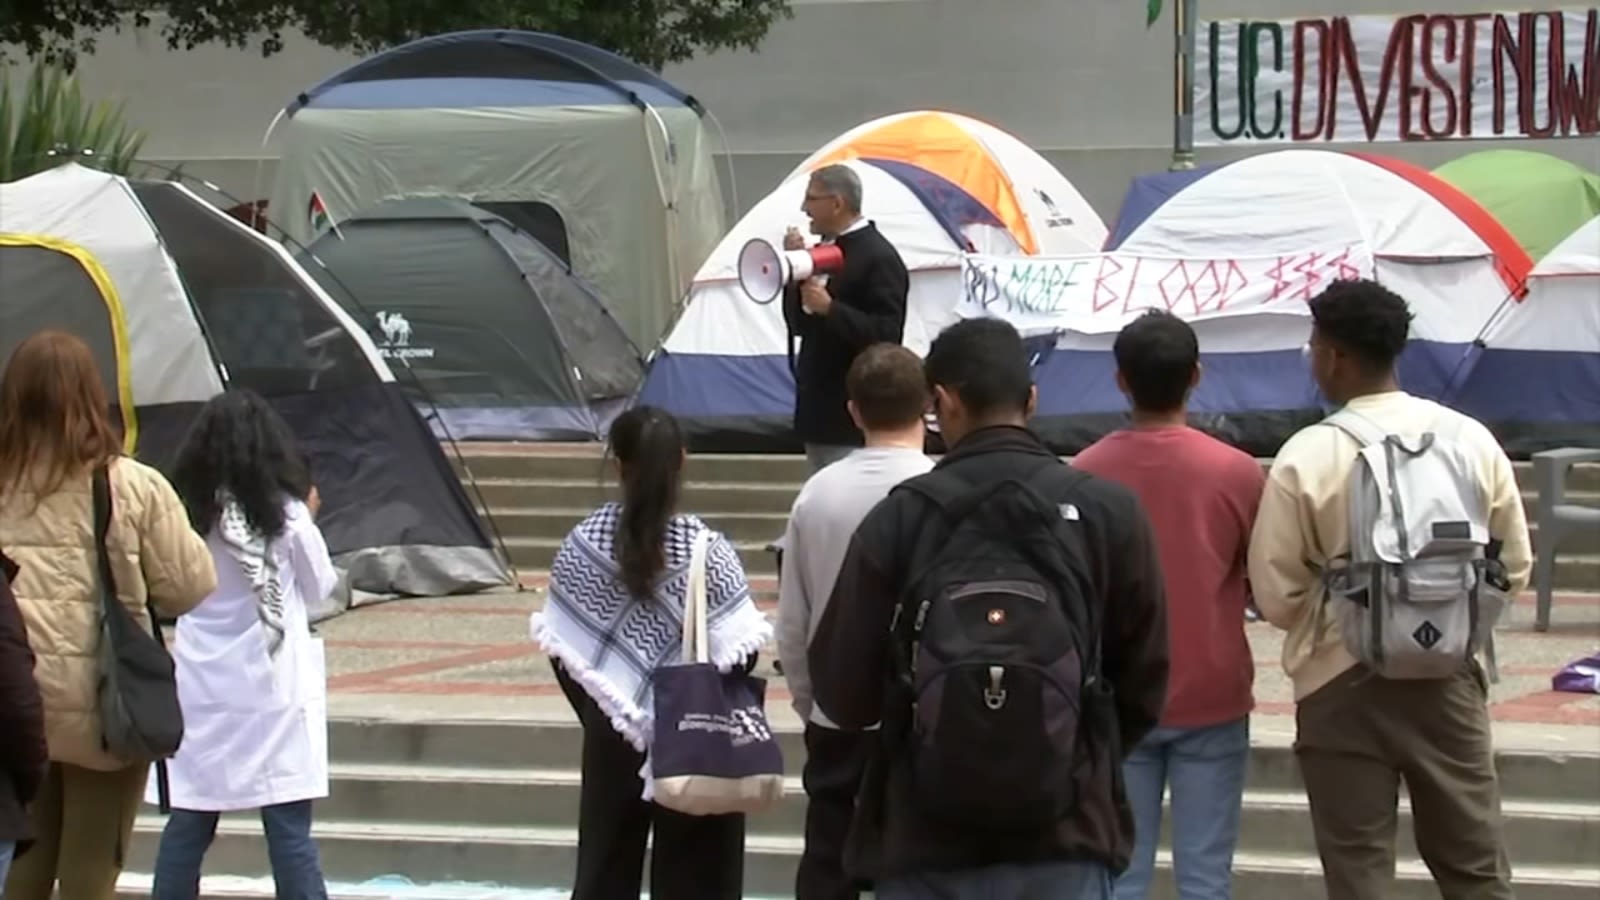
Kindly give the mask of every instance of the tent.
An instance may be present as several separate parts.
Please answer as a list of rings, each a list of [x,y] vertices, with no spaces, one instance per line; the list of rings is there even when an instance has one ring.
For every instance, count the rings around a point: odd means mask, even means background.
[[[1527,297],[1507,303],[1482,333],[1483,348],[1454,392],[1450,402],[1493,426],[1510,453],[1518,456],[1564,446],[1600,447],[1600,217],[1599,213],[1569,235],[1538,262],[1529,276]]]
[[[139,183],[69,163],[0,188],[0,365],[23,339],[44,328],[63,328],[82,336],[96,353],[132,453],[158,467],[168,467],[196,410],[226,385],[246,386],[266,396],[288,421],[306,451],[324,503],[318,522],[350,586],[361,593],[435,595],[509,584],[510,578],[438,444],[395,386],[393,376],[371,341],[279,246],[173,182]]]
[[[1435,175],[1475,199],[1507,228],[1535,261],[1543,259],[1555,246],[1600,213],[1600,174],[1548,154],[1516,149],[1495,149],[1466,154],[1433,170]]]
[[[352,319],[364,326],[378,343],[378,350],[395,368],[406,367],[415,377],[401,380],[441,436],[459,439],[526,440],[590,440],[601,438],[642,378],[643,361],[593,290],[547,247],[503,218],[464,201],[444,198],[420,198],[385,202],[341,222],[298,255],[300,261]]]
[[[654,346],[664,332],[693,273],[724,231],[724,208],[703,109],[695,99],[638,65],[592,46],[548,34],[481,29],[423,38],[364,59],[297,95],[273,120],[282,150],[269,206],[292,239],[308,245],[325,217],[334,222],[385,200],[421,195],[462,196],[512,221],[573,265],[614,306],[613,312],[637,346]]]
[[[1325,262],[1343,251],[1371,261],[1371,273],[1407,298],[1416,317],[1400,374],[1406,389],[1435,399],[1448,396],[1476,337],[1507,299],[1520,293],[1532,262],[1516,240],[1478,203],[1426,171],[1406,163],[1369,154],[1285,149],[1205,168],[1141,176],[1130,187],[1107,246],[1121,253],[1156,258],[1224,259],[1273,257],[1323,261],[1308,274],[1284,269],[1281,278],[1303,278],[1310,287],[1333,278]],[[1257,455],[1270,456],[1293,431],[1321,415],[1324,406],[1301,353],[1309,332],[1309,313],[1289,314],[1280,311],[1195,322],[1206,370],[1190,406],[1199,420],[1221,437]],[[1110,334],[1088,335],[1060,334],[1056,350],[1039,366],[1041,393],[1038,426],[1055,446],[1072,453],[1125,422],[1126,400],[1115,387]]]
[[[922,110],[891,115],[856,126],[815,152],[790,173],[790,177],[850,158],[913,165],[960,187],[1002,223],[1000,248],[984,247],[984,226],[975,225],[968,231],[980,252],[1016,252],[1047,255],[1095,252],[1104,242],[1107,228],[1078,190],[1045,159],[1014,136],[979,120],[949,112]]]
[[[750,210],[717,247],[698,272],[681,319],[652,358],[639,400],[670,410],[684,422],[695,448],[728,452],[783,451],[797,447],[792,434],[793,380],[786,347],[787,331],[779,303],[756,304],[737,286],[736,265],[741,248],[754,237],[779,242],[787,226],[804,224],[799,211],[811,170],[803,166]],[[1020,253],[1025,237],[1009,227],[996,211],[957,182],[916,164],[893,159],[845,157],[841,161],[856,171],[863,184],[863,211],[898,249],[912,277],[904,344],[921,353],[941,329],[954,321],[956,301],[962,296],[961,253],[988,248],[989,252]],[[1079,195],[1060,173],[1044,164],[1011,169],[1008,177],[1018,193],[1043,192],[1062,204]],[[1045,246],[1078,247],[1083,241],[1098,242],[1099,219],[1089,210],[1059,232],[1081,232],[1080,236],[1041,238]],[[814,161],[817,166],[832,160],[823,155]]]

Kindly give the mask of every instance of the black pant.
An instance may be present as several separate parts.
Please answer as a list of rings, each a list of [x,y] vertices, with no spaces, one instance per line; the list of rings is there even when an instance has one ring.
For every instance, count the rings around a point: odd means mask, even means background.
[[[615,729],[587,693],[556,664],[554,674],[583,726],[582,781],[580,796],[578,864],[571,900],[636,900],[640,896],[647,837],[655,829],[651,855],[650,892],[652,900],[738,900],[743,896],[744,815],[690,816],[667,810],[641,799],[643,786],[638,774],[644,758]]]
[[[845,846],[865,765],[877,736],[873,733],[839,731],[807,723],[804,734],[807,756],[803,771],[803,784],[808,797],[805,827],[805,844],[797,875],[796,900],[857,900],[862,886],[845,874],[843,863]]]

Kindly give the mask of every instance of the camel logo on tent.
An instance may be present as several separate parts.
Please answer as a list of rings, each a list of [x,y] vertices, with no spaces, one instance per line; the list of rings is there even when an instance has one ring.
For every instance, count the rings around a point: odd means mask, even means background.
[[[1049,195],[1041,189],[1035,188],[1035,192],[1046,207],[1046,226],[1052,228],[1069,226],[1075,223],[1071,216],[1063,214]]]
[[[381,355],[387,359],[397,359],[432,358],[435,352],[433,348],[414,348],[410,346],[412,334],[412,326],[402,314],[378,311],[376,318],[384,339],[379,349]]]

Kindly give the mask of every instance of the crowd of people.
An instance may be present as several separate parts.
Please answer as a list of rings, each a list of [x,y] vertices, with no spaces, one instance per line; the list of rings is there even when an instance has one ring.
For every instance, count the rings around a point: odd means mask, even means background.
[[[1116,379],[1131,404],[1130,422],[1065,464],[1027,428],[1039,398],[1021,334],[1000,318],[965,319],[940,332],[922,359],[901,345],[908,279],[896,252],[861,214],[861,184],[847,167],[815,174],[803,204],[815,234],[846,247],[843,272],[790,287],[783,303],[797,351],[795,427],[813,466],[782,537],[777,627],[756,607],[737,549],[681,503],[687,440],[670,413],[639,405],[614,420],[608,439],[623,497],[590,513],[561,544],[532,630],[584,730],[575,900],[638,898],[648,844],[654,900],[742,898],[746,816],[691,814],[655,803],[651,765],[655,676],[681,659],[687,604],[703,595],[705,660],[723,672],[750,672],[773,637],[804,736],[805,842],[794,889],[798,900],[847,900],[870,888],[880,900],[1142,900],[1149,892],[1169,794],[1175,883],[1181,900],[1228,899],[1249,761],[1255,663],[1245,629],[1250,608],[1287,633],[1282,660],[1297,698],[1295,747],[1330,900],[1379,900],[1394,877],[1398,785],[1410,794],[1418,847],[1445,900],[1512,898],[1490,737],[1483,650],[1501,605],[1525,587],[1531,565],[1527,525],[1509,459],[1481,423],[1401,390],[1394,372],[1412,321],[1405,299],[1373,281],[1337,281],[1311,301],[1307,364],[1335,414],[1291,437],[1265,474],[1256,460],[1189,426],[1186,405],[1204,370],[1194,330],[1167,311],[1141,314],[1115,337]],[[90,349],[74,336],[48,331],[20,344],[0,380],[0,809],[0,881],[9,900],[111,900],[140,802],[171,807],[155,865],[155,900],[197,899],[201,863],[223,810],[259,809],[280,898],[325,898],[310,804],[328,793],[322,652],[306,610],[334,590],[336,575],[315,520],[321,501],[289,430],[260,397],[232,389],[206,404],[167,477],[125,455]],[[171,646],[184,738],[161,764],[112,752],[107,724],[131,715],[108,672],[121,665],[106,609],[122,607],[147,631],[176,618]],[[944,452],[927,456],[929,414]]]
[[[45,331],[19,344],[0,378],[0,745],[0,895],[7,900],[114,900],[138,810],[147,801],[170,809],[155,863],[155,900],[199,900],[201,863],[223,811],[260,809],[279,897],[320,900],[327,895],[311,830],[311,802],[328,793],[321,647],[310,631],[307,609],[334,590],[335,570],[315,519],[320,499],[288,427],[262,398],[241,389],[224,392],[201,409],[171,469],[173,478],[127,456],[90,348],[71,333]],[[168,759],[136,756],[109,741],[111,719],[159,731],[162,690],[175,699],[181,711],[182,743]],[[129,647],[138,640],[112,626],[117,604],[146,633],[175,618],[167,670]]]
[[[922,358],[899,345],[907,300],[904,266],[861,213],[860,184],[846,168],[823,168],[811,179],[803,208],[816,235],[845,247],[845,273],[789,287],[785,299],[797,387],[795,426],[814,471],[794,503],[780,549],[777,655],[805,735],[806,832],[794,890],[797,900],[853,900],[868,888],[882,900],[1142,900],[1149,895],[1166,809],[1180,900],[1229,899],[1249,761],[1255,663],[1245,625],[1256,614],[1287,633],[1282,660],[1297,698],[1295,745],[1329,900],[1380,900],[1394,879],[1399,784],[1410,794],[1418,847],[1445,900],[1509,900],[1513,895],[1499,808],[1483,663],[1500,607],[1526,586],[1531,565],[1528,529],[1509,458],[1482,423],[1401,390],[1394,373],[1412,323],[1406,300],[1374,281],[1338,281],[1311,300],[1307,364],[1334,414],[1292,436],[1270,467],[1188,425],[1187,403],[1204,370],[1196,336],[1186,321],[1161,310],[1131,320],[1115,338],[1116,380],[1132,408],[1128,423],[1065,464],[1026,427],[1039,399],[1021,334],[999,318],[964,319],[941,332]],[[650,801],[651,673],[679,662],[692,536],[710,528],[678,504],[686,443],[667,412],[639,407],[618,420],[611,437],[624,496],[593,514],[562,545],[533,635],[555,660],[585,731],[576,900],[638,898],[648,829],[657,829],[649,893],[656,900],[741,898],[744,815],[685,817]],[[735,552],[712,531],[711,658],[724,670],[749,669],[767,632]],[[927,456],[929,412],[944,453]]]

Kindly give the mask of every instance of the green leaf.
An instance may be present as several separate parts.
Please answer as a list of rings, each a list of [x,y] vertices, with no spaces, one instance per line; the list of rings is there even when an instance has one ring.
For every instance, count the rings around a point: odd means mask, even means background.
[[[41,62],[34,67],[20,96],[8,68],[0,79],[0,182],[17,180],[71,161],[121,175],[129,175],[146,136],[126,123],[123,104],[85,99],[75,76],[62,66]]]
[[[1147,28],[1152,26],[1159,20],[1162,10],[1162,0],[1147,0]]]

